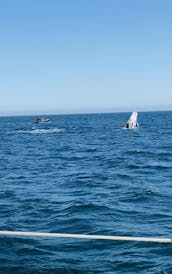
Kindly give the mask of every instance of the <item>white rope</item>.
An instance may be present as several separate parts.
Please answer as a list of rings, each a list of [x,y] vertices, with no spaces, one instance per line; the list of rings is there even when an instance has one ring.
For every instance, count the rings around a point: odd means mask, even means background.
[[[38,237],[52,237],[59,238],[57,237],[70,238],[89,239],[106,240],[110,240],[129,241],[136,241],[151,242],[168,243],[172,243],[172,239],[168,238],[154,238],[140,237],[136,237],[118,236],[113,236],[95,235],[91,235],[75,234],[57,233],[52,233],[34,232],[30,232],[12,231],[0,231],[0,235],[9,236],[9,235],[14,236],[19,236]]]

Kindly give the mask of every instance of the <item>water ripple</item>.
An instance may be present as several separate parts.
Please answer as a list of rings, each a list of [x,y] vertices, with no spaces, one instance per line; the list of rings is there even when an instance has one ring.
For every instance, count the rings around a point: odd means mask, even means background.
[[[128,117],[128,113],[84,115],[62,115],[49,117],[52,122],[46,125],[40,125],[33,127],[32,117],[9,117],[0,118],[1,137],[0,142],[1,149],[0,162],[0,204],[1,230],[13,230],[72,233],[158,237],[171,237],[172,203],[171,181],[172,175],[172,143],[170,139],[172,131],[172,112],[157,112],[153,113],[140,113],[140,129],[133,131],[121,130]],[[172,273],[171,254],[171,246],[163,244],[131,242],[120,242],[67,239],[53,239],[17,237],[1,237],[0,256],[0,273],[127,273]]]

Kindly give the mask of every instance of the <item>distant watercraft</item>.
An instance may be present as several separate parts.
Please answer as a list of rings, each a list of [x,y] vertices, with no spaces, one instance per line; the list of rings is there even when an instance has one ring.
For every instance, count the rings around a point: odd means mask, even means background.
[[[42,118],[40,117],[38,118],[32,122],[36,123],[46,123],[50,121],[50,120],[46,118]]]
[[[125,128],[129,129],[133,129],[138,127],[139,125],[137,121],[138,113],[137,112],[133,112],[127,122],[125,126]]]

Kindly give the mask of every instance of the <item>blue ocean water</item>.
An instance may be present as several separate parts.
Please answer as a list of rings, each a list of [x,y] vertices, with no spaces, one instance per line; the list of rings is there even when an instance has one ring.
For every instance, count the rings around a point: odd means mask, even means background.
[[[109,235],[172,238],[172,112],[141,112],[138,118],[140,126],[137,130],[124,130],[123,127],[130,114],[126,113],[48,116],[50,122],[46,124],[36,124],[32,123],[35,117],[28,116],[22,117],[0,117],[0,230],[28,231]],[[107,273],[172,273],[172,245],[163,243],[125,242],[120,242],[100,240],[34,238],[5,236],[0,236],[0,273]]]

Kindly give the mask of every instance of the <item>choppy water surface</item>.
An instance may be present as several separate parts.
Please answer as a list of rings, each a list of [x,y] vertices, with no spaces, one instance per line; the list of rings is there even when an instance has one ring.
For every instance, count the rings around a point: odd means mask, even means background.
[[[46,124],[33,124],[34,117],[0,117],[0,230],[12,230],[69,233],[111,235],[172,238],[172,112],[147,112],[139,114],[139,128],[135,130],[126,130],[122,129],[130,113],[99,114],[89,115],[70,115],[48,116],[51,122]],[[155,243],[102,241],[98,240],[58,239],[15,237],[0,236],[0,273],[161,273],[172,273],[172,245]]]

